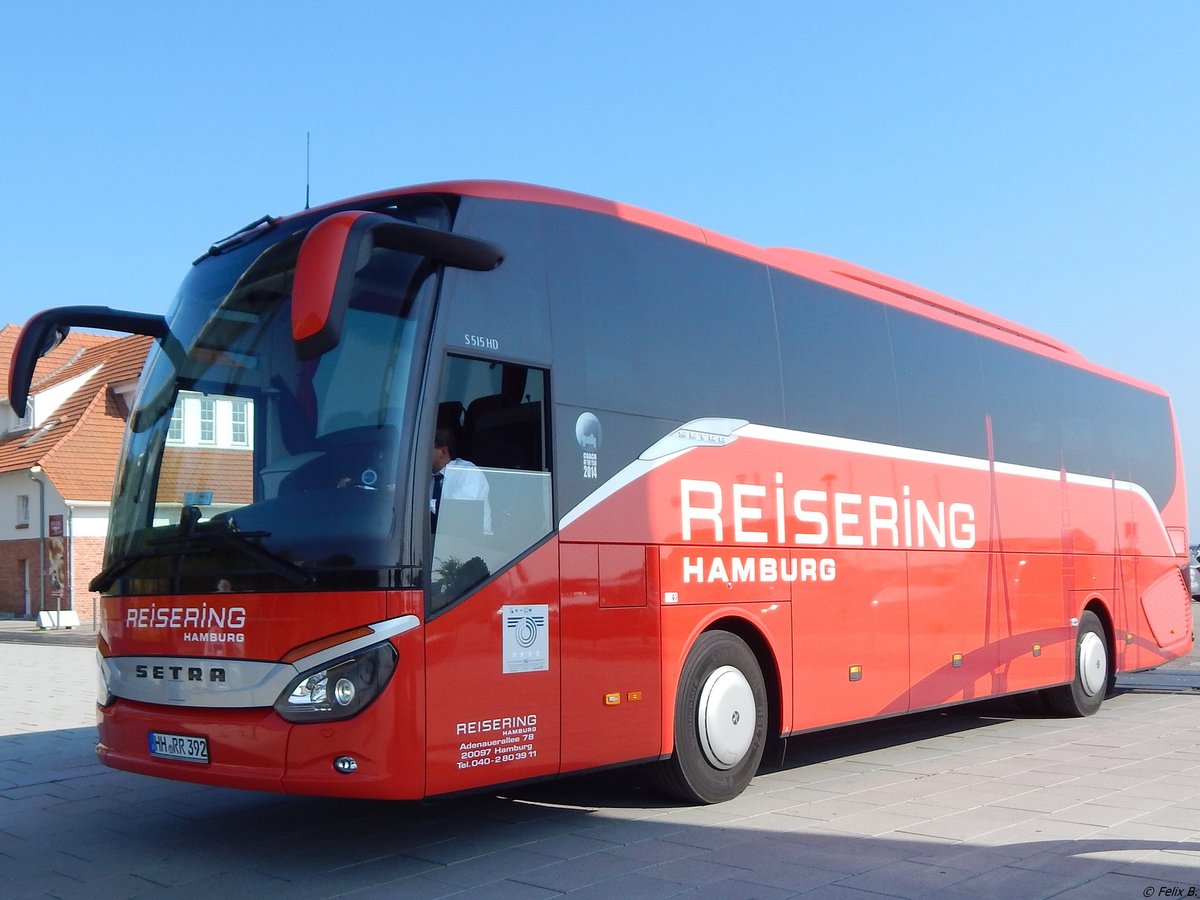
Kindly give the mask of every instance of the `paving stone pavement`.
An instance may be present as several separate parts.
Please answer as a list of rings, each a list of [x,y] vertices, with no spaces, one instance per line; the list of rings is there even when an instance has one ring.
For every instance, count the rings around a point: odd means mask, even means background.
[[[68,643],[0,641],[0,897],[117,898],[167,897],[428,898],[469,895],[486,897],[757,898],[794,897],[1132,898],[1200,895],[1200,657],[1180,660],[1167,678],[1126,679],[1094,718],[1065,720],[1024,712],[1013,702],[994,702],[835,730],[792,740],[782,765],[758,776],[743,797],[714,807],[678,807],[656,795],[631,771],[568,779],[490,795],[419,804],[302,798],[204,787],[119,773],[99,765],[94,755],[95,650]]]

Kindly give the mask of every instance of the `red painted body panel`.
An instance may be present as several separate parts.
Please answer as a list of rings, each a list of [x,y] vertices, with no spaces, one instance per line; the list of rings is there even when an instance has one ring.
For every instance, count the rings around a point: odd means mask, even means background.
[[[288,745],[286,773],[283,779],[283,790],[292,793],[319,794],[396,799],[419,799],[425,795],[425,760],[423,730],[425,711],[423,635],[421,629],[414,629],[392,640],[400,658],[397,669],[386,690],[363,714],[340,722],[292,726]],[[354,756],[359,769],[351,776],[335,774],[332,761],[343,755]]]
[[[559,718],[562,664],[557,542],[550,540],[467,599],[428,622],[425,627],[427,794],[443,794],[555,774],[559,771],[560,743]],[[535,627],[547,636],[545,669],[528,665],[529,670],[505,672],[505,667],[524,669],[528,660],[505,658],[506,611],[529,609],[546,619]],[[508,652],[518,654],[524,652],[518,647]]]
[[[323,724],[289,724],[269,707],[246,709],[176,708],[119,699],[97,710],[101,760],[117,768],[163,777],[250,789],[346,796],[417,799],[425,795],[423,734],[425,707],[423,630],[416,628],[391,639],[400,659],[389,685],[362,716]],[[106,619],[101,631],[110,656],[171,657],[199,657],[208,659],[251,658],[274,662],[298,646],[359,626],[408,613],[413,605],[413,592],[338,594],[338,604],[321,595],[228,595],[223,608],[209,597],[210,607],[245,610],[244,622],[231,632],[245,640],[215,643],[182,640],[183,628],[139,628],[126,623],[138,621],[121,608],[139,615],[186,605],[166,598],[105,599]],[[147,753],[149,731],[206,737],[212,762],[208,765],[153,758]],[[332,760],[343,755],[353,755],[359,767],[353,778],[334,773]]]
[[[99,757],[105,764],[119,769],[166,778],[247,789],[278,792],[283,790],[284,763],[290,727],[269,709],[230,710],[178,709],[119,700],[110,706],[98,708]],[[152,731],[208,738],[211,761],[209,765],[153,758],[148,753],[148,735]]]
[[[1064,683],[1073,677],[1076,620],[1090,603],[1143,637],[1115,650],[1118,669],[1155,665],[1189,646],[1182,624],[1187,611],[1174,548],[1158,512],[1143,492],[1131,485],[750,426],[734,431],[734,439],[647,460],[592,505],[570,516],[563,538],[661,542],[659,574],[663,607],[663,736],[669,741],[674,679],[697,632],[723,616],[751,621],[766,638],[792,696],[781,717],[788,732]],[[790,628],[772,627],[765,611],[790,609]],[[1136,571],[1146,573],[1134,582],[1121,580]],[[1146,587],[1156,578],[1161,586],[1147,596]]]
[[[1138,577],[1138,601],[1136,607],[1137,628],[1131,628],[1139,637],[1139,667],[1156,666],[1190,651],[1192,645],[1190,595],[1178,568],[1155,565],[1153,560],[1139,560],[1137,565]]]
[[[795,606],[795,713],[793,731],[909,710],[909,645],[903,637],[910,627],[905,552],[838,550],[827,553],[837,566],[839,581],[809,583],[799,590]],[[862,680],[851,681],[850,666],[861,666]]]
[[[346,721],[323,724],[290,725],[270,709],[174,709],[122,700],[98,709],[99,757],[110,766],[147,775],[256,790],[333,796],[418,799],[424,796],[424,756],[417,723],[424,706],[414,684],[420,680],[419,658],[413,659],[410,648],[403,649],[403,658],[413,661],[364,715]],[[212,762],[207,765],[150,757],[147,736],[150,731],[206,737]],[[360,768],[352,777],[334,772],[333,760],[342,755],[354,756]]]
[[[332,297],[348,235],[359,216],[354,213],[343,213],[327,217],[314,227],[297,264],[296,283],[315,288],[311,297],[294,296],[293,305],[296,311],[292,320],[293,339],[299,342],[313,338],[325,328],[331,311],[329,302]]]
[[[662,714],[659,663],[659,610],[657,600],[648,596],[646,550],[639,545],[560,544],[562,590],[562,770],[567,771],[600,767],[634,759],[654,758],[661,752],[660,731]]]
[[[218,594],[201,597],[176,598],[168,597],[104,598],[100,635],[114,656],[195,656],[276,661],[295,648],[330,635],[390,618],[387,591],[338,594],[336,603],[319,593],[269,594]],[[412,605],[397,597],[390,604],[394,608]],[[234,639],[218,641],[207,639],[214,633]]]

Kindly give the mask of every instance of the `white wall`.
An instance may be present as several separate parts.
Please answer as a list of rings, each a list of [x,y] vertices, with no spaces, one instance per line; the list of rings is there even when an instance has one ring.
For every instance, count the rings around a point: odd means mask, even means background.
[[[27,470],[0,474],[0,540],[29,539],[39,538],[42,533],[39,527],[39,516],[42,512],[38,484],[28,477]],[[62,497],[50,482],[44,472],[39,477],[45,485],[45,512],[47,516],[54,514],[63,515],[65,525],[67,509]],[[27,495],[29,512],[28,525],[24,528],[17,528],[18,495]]]
[[[100,365],[86,372],[44,391],[38,392],[33,398],[34,428],[40,427],[48,419],[53,418],[59,407],[87,381],[100,370]]]

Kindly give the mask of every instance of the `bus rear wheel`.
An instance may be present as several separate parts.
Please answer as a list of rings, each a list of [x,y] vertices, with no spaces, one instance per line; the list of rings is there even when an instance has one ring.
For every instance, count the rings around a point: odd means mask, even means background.
[[[744,790],[759,767],[765,744],[767,721],[767,693],[761,670],[753,651],[738,636],[720,630],[703,633],[688,654],[681,674],[676,699],[673,755],[657,767],[659,785],[672,795],[689,802],[710,804],[732,799]]]
[[[1081,617],[1076,639],[1075,658],[1075,676],[1070,684],[1045,690],[1044,697],[1050,709],[1058,715],[1073,717],[1091,716],[1099,709],[1112,684],[1113,672],[1106,632],[1098,616],[1088,609]]]

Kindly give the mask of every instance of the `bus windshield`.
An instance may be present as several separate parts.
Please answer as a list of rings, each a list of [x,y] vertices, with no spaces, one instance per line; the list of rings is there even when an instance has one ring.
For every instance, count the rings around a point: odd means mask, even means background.
[[[148,359],[119,464],[105,565],[92,588],[122,595],[385,586],[400,557],[396,493],[401,442],[407,438],[417,323],[433,299],[435,267],[421,255],[378,248],[360,263],[338,345],[311,360],[297,357],[291,330],[291,282],[305,228],[285,234],[268,234],[200,261],[185,280],[169,316],[171,335]]]

